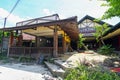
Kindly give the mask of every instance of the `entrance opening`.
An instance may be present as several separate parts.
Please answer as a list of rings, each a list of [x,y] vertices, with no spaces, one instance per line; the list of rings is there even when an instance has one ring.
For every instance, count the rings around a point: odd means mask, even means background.
[[[77,50],[77,41],[71,41],[71,46],[73,50]]]

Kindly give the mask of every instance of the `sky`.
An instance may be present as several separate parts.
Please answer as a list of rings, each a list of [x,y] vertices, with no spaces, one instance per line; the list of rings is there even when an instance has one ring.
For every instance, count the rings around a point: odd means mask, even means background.
[[[60,17],[60,19],[64,19],[69,17],[76,16],[78,17],[78,21],[86,15],[92,16],[92,17],[96,18],[100,18],[108,8],[106,7],[101,7],[100,5],[104,2],[106,1],[90,0],[20,0],[20,1],[17,6],[12,13],[8,18],[7,20],[6,27],[14,27],[16,24],[18,22],[30,19],[37,18],[50,15],[54,14],[58,14]],[[4,20],[3,18],[7,16],[10,12],[17,0],[1,0],[0,3],[0,28],[4,27],[3,26]],[[105,22],[106,22],[113,25],[117,24],[120,20],[120,18],[116,18],[118,17],[110,19],[109,20],[105,20]]]

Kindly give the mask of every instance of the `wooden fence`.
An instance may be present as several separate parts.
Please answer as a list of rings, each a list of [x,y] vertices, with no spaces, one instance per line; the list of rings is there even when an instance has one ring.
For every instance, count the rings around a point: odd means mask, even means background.
[[[39,57],[40,55],[41,54],[49,56],[52,56],[53,54],[53,47],[10,47],[9,50],[9,56],[19,56],[32,57]],[[64,48],[60,47],[58,49],[58,54],[62,54],[63,53],[63,49]]]

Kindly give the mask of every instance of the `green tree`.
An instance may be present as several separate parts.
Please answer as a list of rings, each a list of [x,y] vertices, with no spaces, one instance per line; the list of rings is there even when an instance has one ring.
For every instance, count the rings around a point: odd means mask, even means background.
[[[79,41],[78,45],[80,48],[83,47],[86,49],[84,50],[88,50],[88,48],[84,43],[84,42],[86,38],[83,37],[83,34],[79,34]]]
[[[106,19],[114,17],[120,17],[120,0],[106,0],[107,3],[102,4],[102,6],[108,6],[109,7],[107,11],[106,11],[102,17],[102,19]]]
[[[0,31],[0,44],[2,41],[2,37],[3,33],[4,32]]]
[[[0,30],[0,44],[2,41],[3,36],[3,32],[4,31]],[[11,32],[4,32],[4,37],[9,37],[10,33]]]
[[[95,36],[95,37],[98,43],[100,41],[104,46],[105,44],[103,38],[104,33],[108,30],[109,30],[109,28],[107,24],[102,24],[104,25],[95,26],[95,28],[96,32],[92,34]]]

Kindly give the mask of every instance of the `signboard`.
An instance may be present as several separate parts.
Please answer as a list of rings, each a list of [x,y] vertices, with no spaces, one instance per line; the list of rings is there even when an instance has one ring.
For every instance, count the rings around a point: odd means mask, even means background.
[[[93,33],[95,33],[95,28],[91,27],[85,27],[83,28],[79,28],[79,32],[83,34],[83,36],[87,37],[92,36],[93,36]]]

